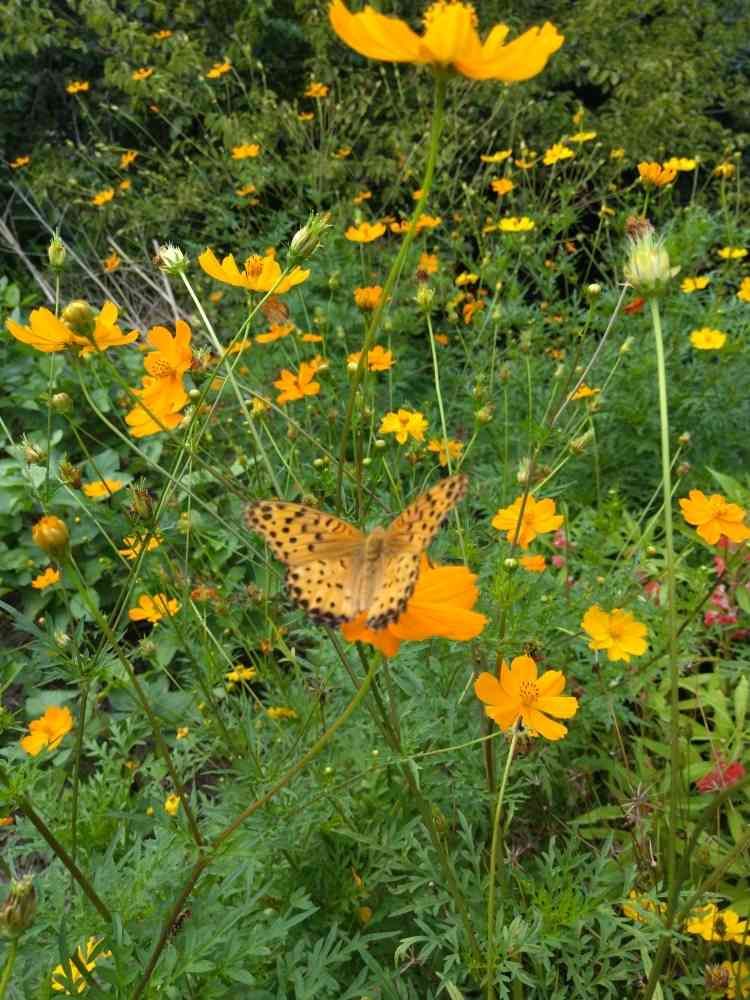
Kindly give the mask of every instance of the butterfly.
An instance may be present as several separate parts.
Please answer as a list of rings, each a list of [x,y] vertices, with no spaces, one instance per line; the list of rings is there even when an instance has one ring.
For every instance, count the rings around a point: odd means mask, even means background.
[[[350,621],[365,611],[367,627],[378,631],[397,619],[404,610],[417,582],[421,555],[434,538],[450,511],[467,493],[468,478],[465,474],[445,478],[420,496],[385,528],[378,527],[368,534],[335,516],[305,505],[278,500],[258,501],[246,509],[245,518],[247,527],[263,536],[275,556],[287,566],[286,586],[291,598],[317,622],[334,626]]]
[[[263,314],[268,322],[274,325],[279,325],[288,321],[290,313],[287,305],[278,296],[272,295],[262,303],[260,307]]]

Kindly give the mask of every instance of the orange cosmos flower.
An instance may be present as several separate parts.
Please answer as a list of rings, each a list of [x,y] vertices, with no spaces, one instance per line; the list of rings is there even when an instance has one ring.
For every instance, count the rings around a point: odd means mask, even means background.
[[[232,148],[231,153],[232,159],[239,160],[247,158],[255,158],[260,154],[261,150],[259,145],[255,143],[248,144],[242,144]]]
[[[328,96],[329,92],[329,87],[323,83],[312,81],[304,93],[304,97],[315,98],[324,98]]]
[[[119,163],[121,169],[128,169],[137,158],[139,155],[138,151],[134,150],[126,150],[121,156]]]
[[[352,242],[368,243],[374,241],[384,234],[386,230],[384,225],[380,223],[371,224],[367,222],[363,222],[356,226],[350,226],[345,232],[345,237]]]
[[[502,661],[499,678],[488,672],[481,673],[474,683],[475,694],[485,705],[485,714],[496,722],[504,732],[510,730],[521,720],[529,734],[540,735],[554,742],[567,735],[567,728],[548,716],[567,719],[573,717],[579,708],[576,697],[562,696],[565,684],[565,677],[561,671],[546,671],[538,678],[536,663],[530,656],[524,655],[514,658],[509,666],[506,661]]]
[[[616,608],[610,613],[605,612],[598,605],[594,605],[585,612],[581,625],[591,638],[589,648],[594,651],[605,650],[609,660],[629,662],[632,656],[639,656],[645,652],[648,644],[646,640],[647,630],[646,626],[635,619],[629,612]]]
[[[701,490],[690,490],[688,498],[679,501],[683,516],[688,523],[695,526],[699,536],[710,545],[716,544],[723,535],[732,542],[739,543],[750,538],[750,530],[744,523],[746,512],[741,506],[729,502],[719,493],[707,497]]]
[[[90,87],[90,83],[87,81],[70,81],[66,87],[66,92],[72,95],[89,91]]]
[[[57,318],[49,309],[42,307],[31,312],[29,318],[29,327],[24,326],[10,319],[6,320],[6,327],[15,339],[27,344],[44,353],[52,353],[60,351],[75,343],[75,337],[71,330],[62,320]]]
[[[105,479],[86,484],[82,487],[84,494],[91,499],[103,499],[111,497],[114,493],[123,488],[124,484],[120,481],[112,479]]]
[[[526,555],[519,558],[519,563],[524,570],[528,572],[540,573],[544,571],[546,567],[546,558],[542,555]]]
[[[638,170],[641,182],[646,186],[659,187],[663,187],[673,182],[676,176],[676,170],[665,166],[661,166],[658,162],[652,161],[649,162],[645,161],[638,164]]]
[[[19,156],[9,163],[10,168],[14,170],[20,169],[27,166],[31,161],[31,157],[27,155]]]
[[[90,199],[90,203],[95,206],[100,207],[108,203],[113,199],[115,194],[114,189],[110,187],[111,188],[104,189],[96,194]]]
[[[136,82],[140,82],[146,80],[154,73],[154,68],[142,67],[132,72],[131,79]]]
[[[215,63],[206,73],[206,78],[211,79],[217,79],[231,71],[233,65],[229,62],[225,61],[220,63]]]
[[[295,266],[283,279],[281,267],[275,259],[275,252],[267,252],[264,256],[254,255],[248,257],[244,264],[244,270],[240,271],[232,255],[228,255],[220,263],[211,249],[207,249],[198,258],[198,263],[207,274],[217,280],[237,287],[241,287],[253,292],[273,292],[278,295],[303,282],[309,277],[310,271]]]
[[[492,526],[501,531],[506,531],[506,540],[513,543],[518,533],[517,544],[523,548],[527,548],[530,542],[540,534],[555,530],[561,526],[564,520],[563,516],[555,514],[555,501],[549,498],[538,501],[529,493],[521,515],[523,497],[519,497],[508,507],[498,510],[491,522]]]
[[[515,186],[514,182],[508,178],[500,178],[494,179],[490,182],[491,189],[499,196],[505,195],[511,192]]]
[[[387,371],[391,369],[394,363],[394,359],[391,351],[384,349],[381,345],[377,345],[367,353],[367,366],[370,372],[378,372]],[[355,352],[348,355],[348,370],[353,371],[358,368],[361,356],[361,352]]]
[[[438,460],[441,467],[446,467],[449,463],[449,459],[455,460],[459,458],[463,450],[464,445],[461,441],[448,439],[433,439],[428,442],[427,451],[438,454]]]
[[[34,543],[43,550],[54,557],[59,557],[65,552],[69,539],[69,533],[65,522],[55,515],[43,515],[32,527],[32,538]]]
[[[147,620],[151,623],[156,624],[166,616],[173,616],[180,610],[180,603],[175,599],[170,599],[162,592],[152,597],[144,594],[139,597],[136,608],[130,609],[128,613],[130,620],[135,621]]]
[[[438,70],[451,70],[473,79],[496,79],[507,83],[528,79],[540,73],[550,57],[563,43],[563,36],[549,23],[530,29],[510,43],[504,43],[510,29],[504,24],[495,24],[482,44],[477,31],[474,7],[469,3],[440,0],[427,8],[424,17],[425,32],[419,36],[401,19],[381,15],[368,5],[362,13],[352,14],[341,0],[334,0],[329,9],[329,16],[332,27],[342,40],[361,55],[378,60],[429,65]]]
[[[279,405],[296,400],[309,396],[316,395],[320,392],[320,384],[314,380],[319,366],[313,363],[302,362],[298,373],[296,374],[286,368],[281,371],[279,377],[273,384],[280,391],[276,401]]]
[[[357,307],[364,311],[373,311],[378,305],[382,296],[382,286],[378,285],[354,288],[354,297]]]
[[[98,351],[104,351],[111,347],[126,345],[136,340],[139,335],[138,331],[134,330],[126,334],[117,326],[118,308],[111,302],[106,302],[94,319],[94,327],[92,339],[77,335],[74,335],[75,342],[82,345],[81,355],[85,357]]]
[[[254,339],[259,343],[270,343],[288,336],[295,328],[294,323],[283,323],[279,324],[272,324],[268,332],[257,335]]]
[[[341,626],[342,635],[349,641],[364,641],[374,646],[387,657],[395,655],[402,641],[410,640],[415,641],[436,637],[465,641],[479,635],[488,621],[485,616],[472,610],[479,596],[475,575],[463,566],[431,566],[426,556],[422,556],[420,572],[414,591],[399,619],[376,631],[366,627],[367,612],[363,613],[352,621]]]
[[[30,733],[19,741],[21,746],[30,756],[37,756],[43,749],[56,750],[64,737],[73,727],[74,722],[70,711],[67,707],[49,706],[41,717],[30,722],[28,728]]]
[[[59,582],[60,578],[60,572],[52,567],[47,567],[43,572],[32,580],[31,585],[34,589],[42,590]]]

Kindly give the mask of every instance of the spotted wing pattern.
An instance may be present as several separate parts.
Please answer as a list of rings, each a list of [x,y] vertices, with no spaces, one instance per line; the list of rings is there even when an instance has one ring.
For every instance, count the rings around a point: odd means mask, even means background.
[[[276,500],[257,502],[247,509],[245,515],[247,526],[262,535],[277,558],[288,566],[329,558],[341,558],[352,554],[364,544],[365,534],[338,517],[305,505]]]
[[[397,619],[403,612],[415,588],[419,573],[420,552],[404,552],[390,558],[386,564],[383,575],[383,581],[368,609],[367,626],[374,630],[379,630]]]
[[[468,477],[464,475],[454,475],[443,479],[416,499],[391,523],[386,532],[386,552],[396,553],[405,549],[419,553],[425,550],[430,544],[446,519],[450,511],[466,494],[468,487]]]

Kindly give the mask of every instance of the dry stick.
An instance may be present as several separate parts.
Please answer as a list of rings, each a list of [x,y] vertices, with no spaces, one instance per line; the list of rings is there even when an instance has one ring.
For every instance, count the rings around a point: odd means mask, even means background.
[[[352,700],[342,714],[316,742],[308,752],[274,784],[268,792],[245,809],[217,836],[208,850],[197,859],[170,912],[164,923],[158,940],[152,952],[143,975],[130,1000],[138,1000],[143,994],[170,935],[173,926],[202,873],[213,861],[221,847],[243,823],[264,806],[316,757],[322,752],[338,730],[349,718],[364,699],[374,680],[380,661],[374,657],[369,671]]]
[[[55,304],[55,296],[54,292],[42,275],[35,267],[23,251],[20,246],[12,231],[3,218],[0,222],[0,234],[6,241],[10,249],[21,261],[30,273],[43,292],[49,304]]]

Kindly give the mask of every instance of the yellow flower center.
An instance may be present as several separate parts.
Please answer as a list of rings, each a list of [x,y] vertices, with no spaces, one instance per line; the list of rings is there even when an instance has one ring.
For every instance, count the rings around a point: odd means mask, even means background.
[[[477,29],[477,16],[473,5],[468,3],[464,3],[459,0],[437,0],[427,8],[423,16],[423,21],[426,31],[451,7],[461,7],[469,13],[473,27]]]
[[[535,704],[539,697],[539,690],[537,684],[533,681],[525,680],[520,683],[519,690],[519,697],[523,705],[531,706]]]
[[[245,263],[245,269],[246,275],[250,278],[255,278],[261,276],[263,269],[263,260],[259,255],[250,256]]]

